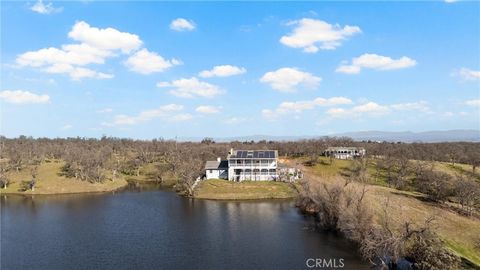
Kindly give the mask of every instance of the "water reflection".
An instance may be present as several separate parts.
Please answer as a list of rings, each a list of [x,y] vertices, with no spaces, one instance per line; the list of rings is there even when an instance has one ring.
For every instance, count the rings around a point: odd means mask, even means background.
[[[42,196],[27,197],[23,196],[1,196],[1,269],[305,269],[305,258],[345,258],[346,269],[368,269],[368,265],[361,261],[348,243],[333,235],[323,234],[305,228],[311,221],[298,214],[291,201],[235,202],[199,200],[178,197],[173,192],[144,187],[132,187],[127,191],[105,194]]]

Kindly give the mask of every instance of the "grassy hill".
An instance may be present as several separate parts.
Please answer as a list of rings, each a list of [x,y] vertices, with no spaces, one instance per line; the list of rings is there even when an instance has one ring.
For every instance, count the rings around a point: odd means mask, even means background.
[[[53,161],[45,162],[38,166],[37,181],[34,191],[28,190],[25,191],[25,186],[32,178],[30,174],[31,166],[28,166],[17,172],[13,170],[7,173],[8,180],[10,178],[10,183],[6,189],[0,189],[0,193],[5,194],[63,194],[72,193],[95,192],[113,191],[125,187],[128,183],[122,176],[113,181],[108,179],[102,183],[92,183],[85,181],[78,180],[73,178],[68,178],[60,174],[64,162],[56,160]]]
[[[368,191],[366,197],[370,205],[376,213],[377,218],[381,217],[384,205],[388,200],[390,214],[399,222],[403,220],[410,220],[414,222],[420,223],[430,216],[434,216],[437,219],[435,224],[437,232],[448,248],[458,255],[479,266],[480,266],[480,247],[478,247],[480,240],[480,219],[474,216],[470,217],[464,216],[453,210],[449,203],[439,203],[427,200],[425,195],[418,192],[407,190],[400,190],[388,187],[383,173],[374,178],[374,160],[369,163],[367,168],[369,183],[367,187]],[[307,159],[297,159],[288,161],[293,166],[301,166],[305,173],[305,179],[312,184],[332,183],[340,181],[344,183],[348,173],[348,169],[351,165],[353,161],[345,160],[335,160],[331,164],[329,159],[320,157],[317,163],[313,166],[308,167],[300,165]],[[464,164],[459,164],[453,165],[448,163],[434,162],[434,168],[439,171],[446,172],[452,175],[461,174],[472,176],[478,180],[479,176],[478,171],[474,176],[472,173],[472,167]],[[354,182],[353,185],[361,185]]]

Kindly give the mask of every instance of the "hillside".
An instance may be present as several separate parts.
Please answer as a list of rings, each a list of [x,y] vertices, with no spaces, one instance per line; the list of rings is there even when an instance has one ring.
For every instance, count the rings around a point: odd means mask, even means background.
[[[32,178],[30,172],[33,166],[28,166],[17,172],[13,170],[7,173],[10,183],[6,189],[0,189],[0,194],[62,194],[79,193],[104,192],[117,190],[126,186],[129,183],[122,177],[112,180],[111,178],[100,183],[91,183],[87,181],[82,181],[78,179],[68,178],[61,174],[61,168],[65,163],[61,161],[56,160],[54,161],[44,162],[38,166],[36,179],[38,180],[33,191],[27,188],[28,183]]]
[[[388,202],[390,215],[399,223],[406,220],[410,220],[417,223],[423,222],[429,217],[435,217],[435,225],[437,232],[446,246],[460,256],[480,266],[480,248],[478,244],[480,232],[480,220],[477,215],[469,217],[460,214],[451,207],[451,203],[441,204],[428,200],[424,194],[412,191],[399,190],[387,186],[384,179],[373,179],[371,165],[370,163],[368,177],[370,180],[367,186],[366,198],[369,204],[374,210],[377,220],[383,215],[383,208]],[[305,179],[312,185],[340,183],[344,184],[347,177],[345,173],[351,165],[353,161],[339,160],[335,160],[332,165],[326,158],[320,158],[318,163],[315,166],[309,167],[302,165],[304,159],[295,159],[289,161],[292,166],[301,167],[305,173]],[[470,174],[471,170],[471,166],[462,164],[453,167],[448,164],[435,162],[436,170],[445,171],[452,174]],[[475,178],[479,181],[480,174],[476,173]],[[361,186],[361,183],[353,182],[352,185]]]

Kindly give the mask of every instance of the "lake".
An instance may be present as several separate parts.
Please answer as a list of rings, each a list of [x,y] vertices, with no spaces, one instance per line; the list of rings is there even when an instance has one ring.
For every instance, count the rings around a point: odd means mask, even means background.
[[[195,269],[335,269],[331,268],[307,268],[306,259],[335,259],[338,267],[341,258],[345,269],[369,269],[369,265],[361,260],[351,244],[335,235],[314,231],[312,220],[301,215],[294,206],[293,201],[212,201],[183,198],[168,190],[131,188],[124,191],[105,194],[42,196],[1,196],[1,269]]]

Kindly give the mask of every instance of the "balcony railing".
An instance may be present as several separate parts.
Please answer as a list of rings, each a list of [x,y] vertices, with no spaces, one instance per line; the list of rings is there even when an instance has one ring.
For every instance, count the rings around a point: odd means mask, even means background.
[[[268,175],[277,176],[277,173],[271,172],[261,172],[253,173],[245,172],[243,173],[236,173],[235,176],[247,176],[264,175]]]
[[[232,167],[267,167],[276,167],[277,165],[277,163],[276,162],[272,162],[270,163],[229,163],[229,166]]]
[[[245,180],[274,180],[278,179],[278,175],[276,174],[268,174],[264,173],[266,174],[236,174],[234,175],[234,179]]]

